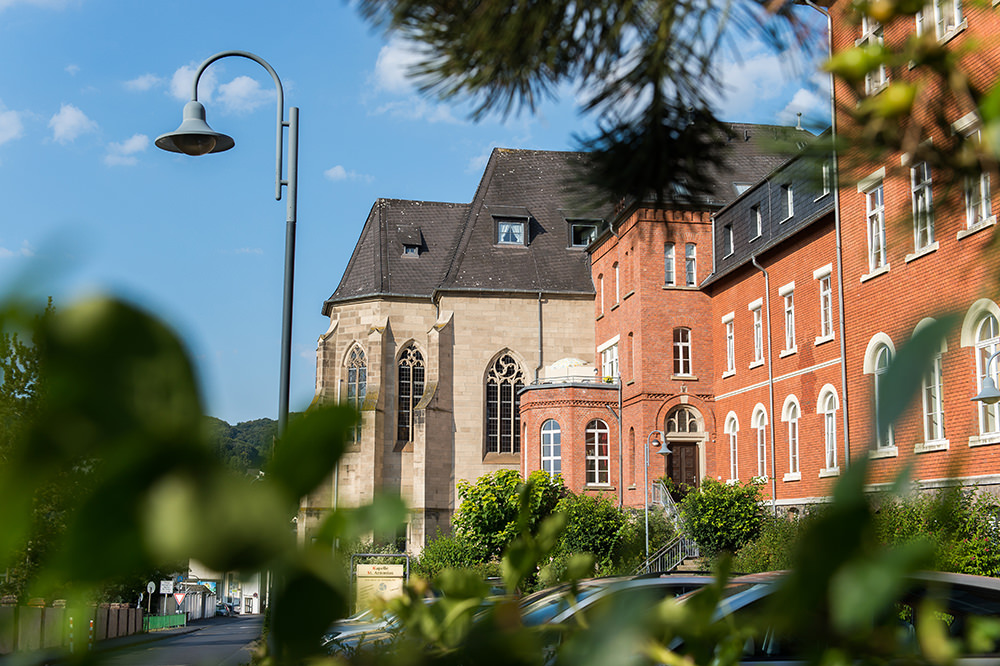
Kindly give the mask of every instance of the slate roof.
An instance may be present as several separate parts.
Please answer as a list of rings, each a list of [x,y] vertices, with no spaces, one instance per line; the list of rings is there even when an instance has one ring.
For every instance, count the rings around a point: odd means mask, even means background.
[[[615,208],[609,203],[599,204],[598,193],[576,180],[587,158],[585,153],[496,148],[492,153],[471,204],[378,199],[373,206],[339,285],[322,309],[327,316],[335,303],[377,296],[430,297],[440,291],[594,294],[587,251],[571,245],[570,219],[586,219],[611,223]],[[712,195],[692,204],[717,208],[738,197],[734,183],[754,184],[788,159],[789,139],[804,131],[786,127],[740,124],[732,124],[731,155],[726,169],[708,170],[716,184]],[[496,224],[499,218],[528,220],[528,237],[525,246],[498,245]],[[416,255],[403,253],[405,244],[420,248]]]

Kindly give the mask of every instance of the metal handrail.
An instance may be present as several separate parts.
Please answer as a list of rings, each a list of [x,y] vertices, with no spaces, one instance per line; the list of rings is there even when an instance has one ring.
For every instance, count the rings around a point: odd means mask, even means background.
[[[668,572],[674,570],[686,559],[690,557],[698,557],[700,553],[696,541],[686,536],[678,536],[656,552],[640,566],[636,569],[635,574],[649,573],[653,571],[660,572]]]

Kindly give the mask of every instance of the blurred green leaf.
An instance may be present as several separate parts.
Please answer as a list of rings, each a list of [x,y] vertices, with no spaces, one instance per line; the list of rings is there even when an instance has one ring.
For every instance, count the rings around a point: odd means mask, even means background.
[[[333,405],[310,410],[290,423],[286,432],[275,446],[273,456],[266,473],[270,480],[285,490],[289,499],[295,502],[312,491],[328,477],[343,453],[346,435],[357,424],[358,416],[350,406]]]

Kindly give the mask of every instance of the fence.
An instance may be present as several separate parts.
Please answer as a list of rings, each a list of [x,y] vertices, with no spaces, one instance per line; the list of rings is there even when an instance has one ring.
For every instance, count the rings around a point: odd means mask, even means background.
[[[103,604],[82,609],[72,609],[61,606],[44,607],[40,605],[20,606],[0,606],[0,655],[34,650],[67,648],[77,651],[85,651],[92,642],[129,635],[144,631],[142,609],[130,608],[125,604]]]

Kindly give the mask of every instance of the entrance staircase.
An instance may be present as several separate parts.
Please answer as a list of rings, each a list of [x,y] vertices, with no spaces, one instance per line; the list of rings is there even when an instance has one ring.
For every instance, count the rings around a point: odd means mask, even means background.
[[[703,571],[699,555],[698,546],[693,540],[681,534],[659,549],[637,568],[636,575],[653,572],[688,571]],[[656,481],[653,485],[652,506],[665,512],[668,522],[674,526],[676,533],[680,533],[681,521],[678,509],[671,496],[662,482]]]

